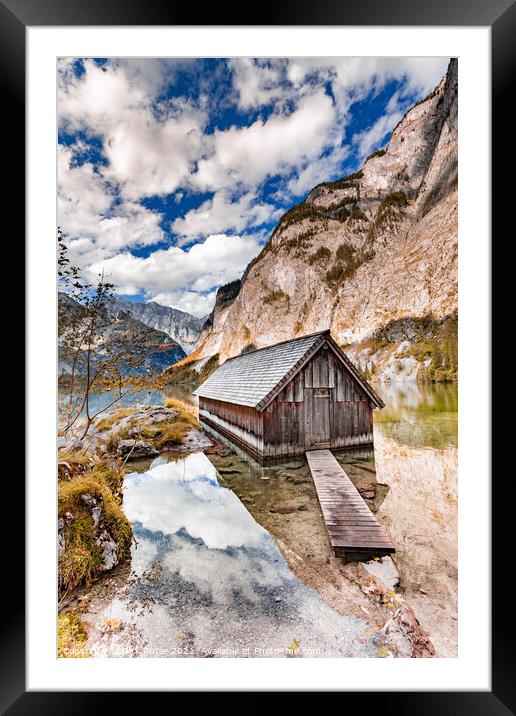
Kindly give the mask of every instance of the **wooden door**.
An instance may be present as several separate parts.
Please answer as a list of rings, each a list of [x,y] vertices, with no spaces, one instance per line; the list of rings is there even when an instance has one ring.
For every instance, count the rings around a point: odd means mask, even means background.
[[[330,418],[330,388],[313,388],[311,389],[305,389],[304,403],[305,407],[305,447],[310,448],[322,448],[330,446],[331,427]]]

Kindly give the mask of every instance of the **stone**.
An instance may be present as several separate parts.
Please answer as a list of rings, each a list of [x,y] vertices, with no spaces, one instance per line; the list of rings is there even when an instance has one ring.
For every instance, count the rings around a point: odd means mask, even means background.
[[[407,603],[403,603],[396,611],[391,619],[387,621],[382,630],[390,646],[395,648],[398,657],[413,658],[426,658],[436,656],[436,650],[425,631],[419,622],[413,610]]]
[[[58,557],[61,557],[64,552],[65,548],[65,543],[64,536],[61,531],[58,534]]]
[[[399,582],[399,576],[395,564],[389,556],[385,556],[380,560],[373,560],[366,562],[352,562],[341,567],[342,572],[349,580],[358,584],[364,593],[375,597],[384,602],[388,602],[396,604],[400,601],[398,595],[394,595],[394,588]]]
[[[212,448],[214,443],[202,432],[192,427],[185,436],[182,444],[178,447],[179,451],[197,452]]]
[[[388,556],[384,556],[381,560],[372,560],[364,563],[360,563],[360,568],[366,576],[371,576],[382,583],[385,589],[382,591],[392,591],[399,583],[400,579],[398,571],[392,559]]]
[[[96,500],[92,495],[88,493],[80,494],[80,498],[81,502],[89,508],[94,508],[96,505]]]
[[[370,499],[374,499],[376,492],[376,483],[368,481],[360,480],[355,485],[357,489],[363,498]]]
[[[299,511],[303,511],[307,509],[307,501],[300,498],[293,498],[279,503],[275,506],[271,507],[270,511],[275,512],[281,514],[288,514],[293,513]]]
[[[107,530],[103,530],[97,539],[96,544],[102,548],[102,557],[103,555],[102,569],[106,571],[111,569],[118,564],[117,545]]]
[[[130,458],[133,459],[144,457],[148,457],[157,456],[159,453],[153,446],[142,440],[130,439],[120,440],[117,446],[117,453],[124,457],[130,454]]]
[[[92,509],[92,516],[95,528],[98,526],[100,519],[102,511],[102,507],[101,506],[97,506]]]

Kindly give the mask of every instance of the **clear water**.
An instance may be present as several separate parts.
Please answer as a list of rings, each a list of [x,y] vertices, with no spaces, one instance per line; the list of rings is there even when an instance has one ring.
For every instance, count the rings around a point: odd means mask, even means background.
[[[372,635],[366,622],[357,618],[340,616],[330,609],[317,592],[304,584],[292,573],[271,535],[256,522],[234,492],[220,484],[216,470],[203,453],[195,453],[185,458],[168,462],[158,457],[145,472],[132,472],[125,478],[124,509],[133,526],[136,543],[133,549],[130,573],[113,578],[110,591],[101,583],[93,593],[84,619],[89,625],[89,644],[95,656],[191,656],[270,657],[293,656],[377,656],[378,637]]]
[[[377,430],[387,437],[391,437],[401,444],[422,447],[444,448],[457,445],[458,409],[458,395],[457,384],[399,384],[379,385],[375,387],[385,402],[385,407],[381,410],[374,410],[374,423]]]
[[[306,465],[260,467],[243,452],[233,449],[228,457],[211,460],[223,472],[222,479],[206,455],[198,453],[176,461],[155,460],[147,470],[126,476],[123,507],[133,525],[136,542],[128,574],[117,575],[110,591],[102,581],[86,615],[92,625],[90,637],[95,655],[172,656],[283,656],[296,639],[304,656],[374,656],[377,652],[366,621],[339,615],[327,606],[318,592],[307,586],[291,572],[272,536],[286,541],[288,533],[277,535],[270,509],[276,502],[304,494],[312,503],[317,504]],[[396,545],[395,561],[402,579],[402,590],[442,656],[455,656],[457,639],[457,387],[453,385],[392,385],[376,387],[386,404],[382,411],[375,411],[375,452],[362,455],[340,454],[338,458],[352,479],[377,482],[376,497],[370,504]],[[328,550],[322,530],[304,533],[303,522],[308,511],[292,517],[292,526],[300,525],[298,539],[306,539],[314,552]],[[167,396],[195,401],[186,388],[169,388]],[[118,630],[106,630],[105,623],[112,619],[121,624]],[[150,395],[148,403],[162,403],[164,393]]]

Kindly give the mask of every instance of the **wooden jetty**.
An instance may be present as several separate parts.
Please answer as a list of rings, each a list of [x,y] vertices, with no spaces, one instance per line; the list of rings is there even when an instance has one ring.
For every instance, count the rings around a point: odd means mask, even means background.
[[[315,485],[318,498],[329,535],[332,548],[336,556],[341,557],[352,554],[361,555],[381,556],[395,552],[395,548],[387,534],[367,506],[360,494],[329,449],[306,451],[307,460]]]

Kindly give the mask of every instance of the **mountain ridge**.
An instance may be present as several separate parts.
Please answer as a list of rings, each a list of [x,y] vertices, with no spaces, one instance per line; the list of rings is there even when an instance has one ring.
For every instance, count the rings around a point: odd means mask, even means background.
[[[93,354],[93,362],[101,355],[105,345],[115,345],[118,333],[127,336],[145,336],[146,351],[142,365],[135,371],[139,374],[146,373],[158,373],[169,367],[186,356],[185,352],[178,342],[174,340],[166,333],[153,328],[136,319],[125,310],[107,310],[109,318],[102,330],[102,343]],[[60,317],[65,313],[72,311],[79,315],[81,310],[84,310],[80,303],[61,291],[58,295],[58,310]],[[64,375],[70,373],[71,368],[63,357],[61,347],[61,341],[59,341],[59,374]],[[81,365],[75,367],[79,375],[81,375]],[[60,325],[67,323],[60,320]],[[141,338],[136,342],[141,343]]]
[[[207,317],[198,318],[187,312],[175,308],[164,306],[153,301],[142,303],[131,302],[117,296],[113,296],[108,299],[107,304],[113,310],[123,310],[129,313],[135,318],[151,328],[164,332],[179,344],[187,355],[193,351]]]

